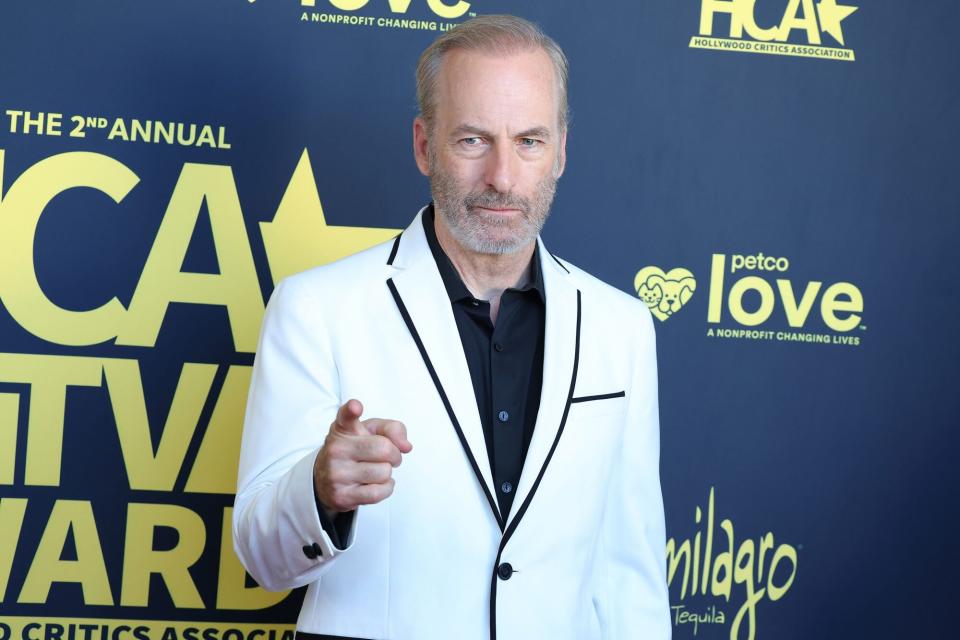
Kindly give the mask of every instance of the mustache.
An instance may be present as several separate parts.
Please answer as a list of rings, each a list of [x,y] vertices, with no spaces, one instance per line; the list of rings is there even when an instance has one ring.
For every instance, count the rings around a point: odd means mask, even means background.
[[[494,190],[488,190],[481,192],[468,194],[463,199],[463,203],[467,208],[472,209],[478,207],[500,209],[517,209],[525,213],[529,213],[531,205],[529,199],[515,194],[499,192]]]

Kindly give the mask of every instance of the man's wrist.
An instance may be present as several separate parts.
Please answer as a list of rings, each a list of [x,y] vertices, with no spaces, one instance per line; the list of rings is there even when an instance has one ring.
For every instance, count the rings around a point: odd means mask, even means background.
[[[320,500],[315,481],[313,483],[313,490],[317,512],[321,526],[330,539],[333,546],[340,550],[345,548],[350,528],[352,524],[355,511],[345,512],[340,512],[329,508]]]

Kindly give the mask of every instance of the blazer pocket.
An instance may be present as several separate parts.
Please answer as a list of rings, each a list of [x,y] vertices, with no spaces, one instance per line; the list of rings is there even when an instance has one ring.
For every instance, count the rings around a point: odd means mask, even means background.
[[[614,418],[622,414],[626,406],[625,393],[623,390],[614,392],[576,396],[571,399],[571,418],[577,422],[586,421],[596,421],[602,418]]]
[[[620,398],[625,398],[625,393],[624,389],[619,391],[592,395],[576,396],[571,399],[571,403],[576,403],[597,402],[605,400],[614,400]]]

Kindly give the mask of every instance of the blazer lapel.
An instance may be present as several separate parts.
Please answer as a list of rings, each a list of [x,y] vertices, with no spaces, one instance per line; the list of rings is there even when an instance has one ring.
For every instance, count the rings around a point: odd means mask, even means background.
[[[395,270],[387,283],[428,368],[443,401],[469,461],[480,483],[499,526],[503,529],[503,522],[495,498],[491,470],[469,370],[447,293],[424,234],[421,210],[413,222],[398,238],[391,256],[391,265]]]
[[[534,492],[565,421],[578,357],[579,292],[571,282],[568,271],[547,250],[538,237],[546,298],[543,374],[541,396],[535,427],[523,466],[507,527],[515,527],[515,522],[523,515]]]

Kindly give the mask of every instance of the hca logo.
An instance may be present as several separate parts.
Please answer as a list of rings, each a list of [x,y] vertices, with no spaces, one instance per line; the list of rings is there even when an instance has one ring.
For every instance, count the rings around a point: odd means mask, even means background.
[[[469,9],[471,5],[463,0],[459,0],[452,2],[445,2],[441,0],[426,0],[429,9],[440,18],[453,19],[463,16]],[[370,0],[326,0],[332,7],[345,11],[355,11],[367,6]],[[391,12],[395,14],[406,14],[412,0],[387,0]],[[316,7],[316,0],[301,0],[300,4],[304,7]]]
[[[790,329],[804,328],[815,306],[819,302],[820,315],[826,327],[838,333],[849,332],[861,326],[864,299],[859,288],[850,282],[837,282],[825,287],[822,281],[796,283],[783,276],[790,268],[790,259],[759,254],[752,255],[732,255],[714,254],[712,259],[708,298],[707,323],[720,324],[726,315],[741,327],[756,327],[769,321],[777,307],[781,308]],[[659,320],[664,321],[680,310],[692,297],[698,285],[693,273],[685,268],[674,268],[667,272],[656,266],[646,266],[635,275],[634,286],[637,293]],[[759,299],[759,304],[745,304],[745,298]],[[745,270],[753,275],[738,275]]]
[[[758,25],[755,12],[757,0],[701,0],[701,9],[699,31],[700,37],[693,36],[690,47],[833,59],[854,60],[853,51],[849,49],[821,46],[825,42],[821,34],[827,34],[842,46],[846,46],[841,23],[859,7],[838,4],[836,0],[821,0],[814,5],[814,0],[787,0],[784,12],[779,23],[767,26]],[[715,20],[718,14],[729,15],[729,39],[722,37],[714,37]],[[788,44],[794,31],[798,31],[806,40],[808,46]]]

